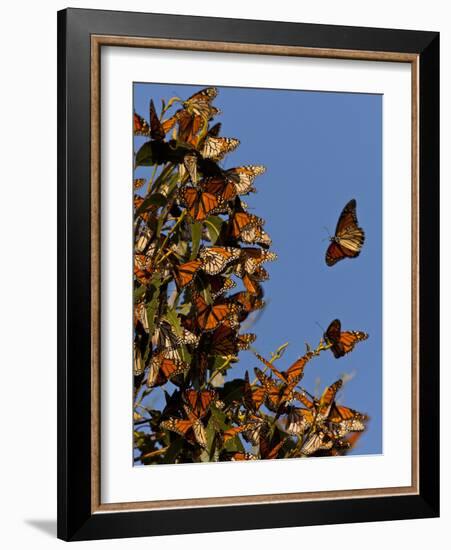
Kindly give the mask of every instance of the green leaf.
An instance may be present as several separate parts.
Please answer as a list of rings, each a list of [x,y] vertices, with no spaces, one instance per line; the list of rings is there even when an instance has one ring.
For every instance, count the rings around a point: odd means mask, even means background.
[[[138,209],[136,211],[135,215],[137,216],[143,213],[152,206],[162,207],[167,204],[167,199],[165,195],[159,193],[155,193],[145,199]]]
[[[179,317],[178,316],[176,311],[172,308],[168,308],[165,316],[167,320],[168,320],[177,336],[181,336],[182,334],[182,329]]]
[[[192,244],[192,249],[190,259],[192,260],[196,258],[199,250],[202,231],[202,225],[198,222],[193,222],[191,226]]]
[[[209,216],[205,222],[207,226],[211,242],[214,246],[219,236],[221,231],[221,227],[224,222],[219,216]]]
[[[234,401],[240,401],[243,395],[244,383],[244,379],[235,379],[228,382],[227,381],[221,391],[220,398],[227,406]]]
[[[176,438],[178,439],[173,440],[165,454],[163,459],[163,463],[168,464],[173,464],[178,455],[182,449],[184,445],[184,439],[181,437]]]
[[[146,311],[147,309],[147,319],[149,327],[149,334],[153,334],[154,330],[155,322],[155,314],[159,303],[160,287],[162,283],[161,278],[157,277],[152,280],[148,288],[148,301]]]
[[[136,303],[140,302],[145,293],[147,289],[147,287],[143,285],[141,285],[141,286],[135,289],[134,292],[134,303]]]

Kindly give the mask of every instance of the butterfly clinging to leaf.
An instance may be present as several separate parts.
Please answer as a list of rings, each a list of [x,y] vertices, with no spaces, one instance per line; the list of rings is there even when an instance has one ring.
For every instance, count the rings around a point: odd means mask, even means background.
[[[353,199],[347,203],[339,217],[335,233],[327,250],[325,259],[328,266],[333,266],[339,261],[345,258],[354,258],[359,255],[365,240],[365,234],[362,228],[358,226],[358,222],[356,212],[356,200]]]

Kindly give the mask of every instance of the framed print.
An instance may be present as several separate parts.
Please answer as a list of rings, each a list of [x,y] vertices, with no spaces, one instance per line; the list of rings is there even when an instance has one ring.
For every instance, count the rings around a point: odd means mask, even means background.
[[[439,122],[438,103],[439,33],[70,9],[58,13],[59,123],[59,286],[58,537],[75,540],[431,517],[439,514],[438,203]]]

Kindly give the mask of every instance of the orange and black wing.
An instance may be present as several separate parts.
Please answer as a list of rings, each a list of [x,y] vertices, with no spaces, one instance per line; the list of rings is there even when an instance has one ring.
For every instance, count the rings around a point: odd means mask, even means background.
[[[365,234],[362,228],[358,226],[358,222],[356,212],[356,201],[353,199],[347,203],[342,212],[337,223],[335,235],[331,240],[332,241],[326,252],[326,265],[332,266],[339,261],[345,258],[354,258],[359,255],[365,240]]]
[[[165,132],[163,127],[157,115],[153,101],[152,99],[150,102],[150,137],[154,140],[160,141],[164,140],[165,136]]]
[[[331,344],[331,350],[335,358],[340,358],[352,351],[357,343],[368,338],[368,334],[361,331],[341,331],[341,322],[336,318],[329,326],[324,336],[327,343]]]
[[[200,268],[203,263],[199,260],[193,260],[188,262],[187,262],[180,265],[175,268],[175,276],[178,286],[182,288],[190,284],[195,276],[197,272]]]
[[[134,115],[134,135],[141,136],[150,136],[150,127],[148,122],[142,117],[135,112]]]
[[[180,196],[184,204],[185,204],[192,219],[196,221],[203,221],[211,214],[217,210],[220,205],[220,201],[217,196],[209,192],[205,192],[200,189],[192,187],[185,187],[180,192]]]

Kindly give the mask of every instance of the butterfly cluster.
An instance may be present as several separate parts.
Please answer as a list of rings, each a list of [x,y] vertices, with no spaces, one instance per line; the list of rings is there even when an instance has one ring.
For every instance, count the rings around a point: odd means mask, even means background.
[[[267,459],[344,453],[354,445],[353,438],[365,428],[366,416],[337,403],[337,397],[342,381],[336,381],[316,399],[301,386],[304,370],[310,361],[327,349],[338,359],[353,350],[356,344],[367,337],[366,333],[341,331],[340,320],[332,321],[317,349],[309,349],[285,371],[275,368],[276,355],[268,361],[254,350],[256,335],[244,330],[265,309],[264,282],[269,279],[268,262],[276,260],[270,235],[266,232],[264,219],[250,211],[244,197],[256,192],[255,179],[266,171],[262,165],[246,165],[225,169],[222,160],[239,146],[238,138],[220,136],[222,125],[214,120],[221,112],[213,104],[218,92],[215,87],[200,90],[186,100],[172,98],[158,111],[152,99],[147,113],[134,113],[133,124],[138,149],[134,154],[135,168],[141,172],[133,181],[134,205],[134,430],[135,463],[146,464]],[[346,221],[340,222],[325,261],[331,265],[340,259],[337,250],[348,250],[358,233],[349,229],[355,207],[347,205]],[[229,377],[242,351],[250,349],[255,353],[262,368],[256,367],[251,379],[248,372],[243,379]],[[143,167],[147,167],[151,177],[142,177]]]

